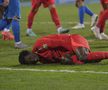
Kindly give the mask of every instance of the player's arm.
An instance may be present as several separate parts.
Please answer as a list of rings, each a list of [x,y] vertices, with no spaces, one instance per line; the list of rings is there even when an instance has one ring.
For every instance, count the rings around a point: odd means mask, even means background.
[[[40,41],[42,45],[42,47],[50,48],[63,47],[64,45],[63,41],[64,42],[65,41],[58,39],[51,38],[53,39],[49,38],[44,38]]]

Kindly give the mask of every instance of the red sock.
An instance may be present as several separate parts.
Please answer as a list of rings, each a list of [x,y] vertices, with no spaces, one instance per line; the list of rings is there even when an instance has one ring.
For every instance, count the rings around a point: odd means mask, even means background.
[[[90,52],[92,53],[88,54],[87,60],[90,61],[95,60],[93,61],[98,60],[108,59],[108,52]]]
[[[57,28],[61,26],[61,23],[59,17],[57,13],[56,8],[51,8],[50,11],[51,16],[53,21],[55,24]]]
[[[108,18],[108,10],[103,10],[105,11],[101,11],[99,17],[97,25],[97,27],[99,27],[101,31],[99,32],[104,32],[105,23]]]

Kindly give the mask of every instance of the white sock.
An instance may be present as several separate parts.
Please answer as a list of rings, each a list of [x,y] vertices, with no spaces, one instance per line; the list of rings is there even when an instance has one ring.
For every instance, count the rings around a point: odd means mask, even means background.
[[[20,44],[21,42],[20,40],[19,42],[15,42],[15,44]]]
[[[7,32],[11,31],[10,30],[6,28],[5,27],[3,31]]]
[[[33,30],[30,28],[28,28],[27,30],[27,34],[28,33]]]
[[[61,32],[59,31],[63,28],[61,27],[60,27],[56,29],[58,30],[56,31]]]

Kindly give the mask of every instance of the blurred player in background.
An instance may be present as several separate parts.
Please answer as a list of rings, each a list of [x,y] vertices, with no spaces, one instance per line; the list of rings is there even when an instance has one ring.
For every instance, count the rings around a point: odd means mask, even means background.
[[[1,32],[2,36],[2,40],[14,40],[14,36],[13,33],[10,32],[11,23],[5,27]]]
[[[10,32],[10,25],[8,25],[2,30],[1,35],[2,33],[2,39],[5,40],[13,40],[14,38],[13,34]],[[9,0],[0,0],[0,19],[1,21],[4,17],[7,9],[8,1]],[[8,38],[4,38],[6,37],[7,34],[8,36]]]
[[[100,51],[95,52],[91,52],[89,45],[86,39],[83,37],[77,34],[69,35],[71,34],[57,34],[53,35],[45,36],[43,37],[38,39],[35,43],[33,47],[32,52],[28,52],[30,51],[25,50],[21,52],[20,52],[19,56],[19,60],[20,64],[36,64],[38,62],[45,63],[49,64],[47,63],[54,63],[71,64],[77,64],[94,63],[102,61],[100,60],[108,59],[108,52],[98,52]]]
[[[107,36],[104,32],[105,28],[105,23],[108,18],[108,0],[100,0],[101,5],[101,9],[98,21],[97,22],[96,26],[93,27],[92,30],[96,38],[102,40],[103,39],[108,40],[108,34]]]
[[[44,7],[44,8],[48,8],[50,12],[51,16],[51,17],[57,28],[57,32],[60,34],[61,33],[66,33],[70,31],[67,29],[62,28],[59,16],[58,15],[55,4],[55,0],[32,0],[32,7],[28,17],[28,21],[27,28],[28,28],[26,32],[26,35],[29,36],[36,36],[36,35],[32,30],[32,26],[34,18],[34,17],[37,13],[39,9],[39,8],[41,5],[42,3]]]
[[[78,9],[79,19],[79,23],[75,26],[71,28],[76,29],[78,29],[85,28],[84,21],[84,15],[85,13],[90,16],[91,16],[91,25],[92,27],[95,23],[98,17],[98,16],[91,11],[86,5],[85,7],[84,0],[76,0],[75,4]]]
[[[23,44],[20,39],[20,22],[19,24],[20,18],[20,0],[4,0],[4,1],[1,5],[6,8],[6,10],[4,18],[1,20],[0,21],[0,30],[4,30],[4,27],[5,29],[8,25],[12,24],[12,29],[14,34],[15,42],[15,48],[20,48],[18,49],[22,48],[26,48],[28,46],[24,44]],[[5,36],[4,34],[4,38],[9,38],[7,32]]]

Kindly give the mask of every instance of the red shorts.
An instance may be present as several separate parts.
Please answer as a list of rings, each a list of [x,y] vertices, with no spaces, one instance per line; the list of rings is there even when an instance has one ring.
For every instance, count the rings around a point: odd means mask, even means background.
[[[35,4],[35,6],[39,6],[39,5],[43,4],[43,5],[45,8],[49,6],[50,5],[54,4],[55,2],[55,0],[32,0],[32,8]]]
[[[80,2],[85,0],[76,0],[76,2]]]
[[[108,3],[108,0],[100,0],[101,4],[104,4]]]

